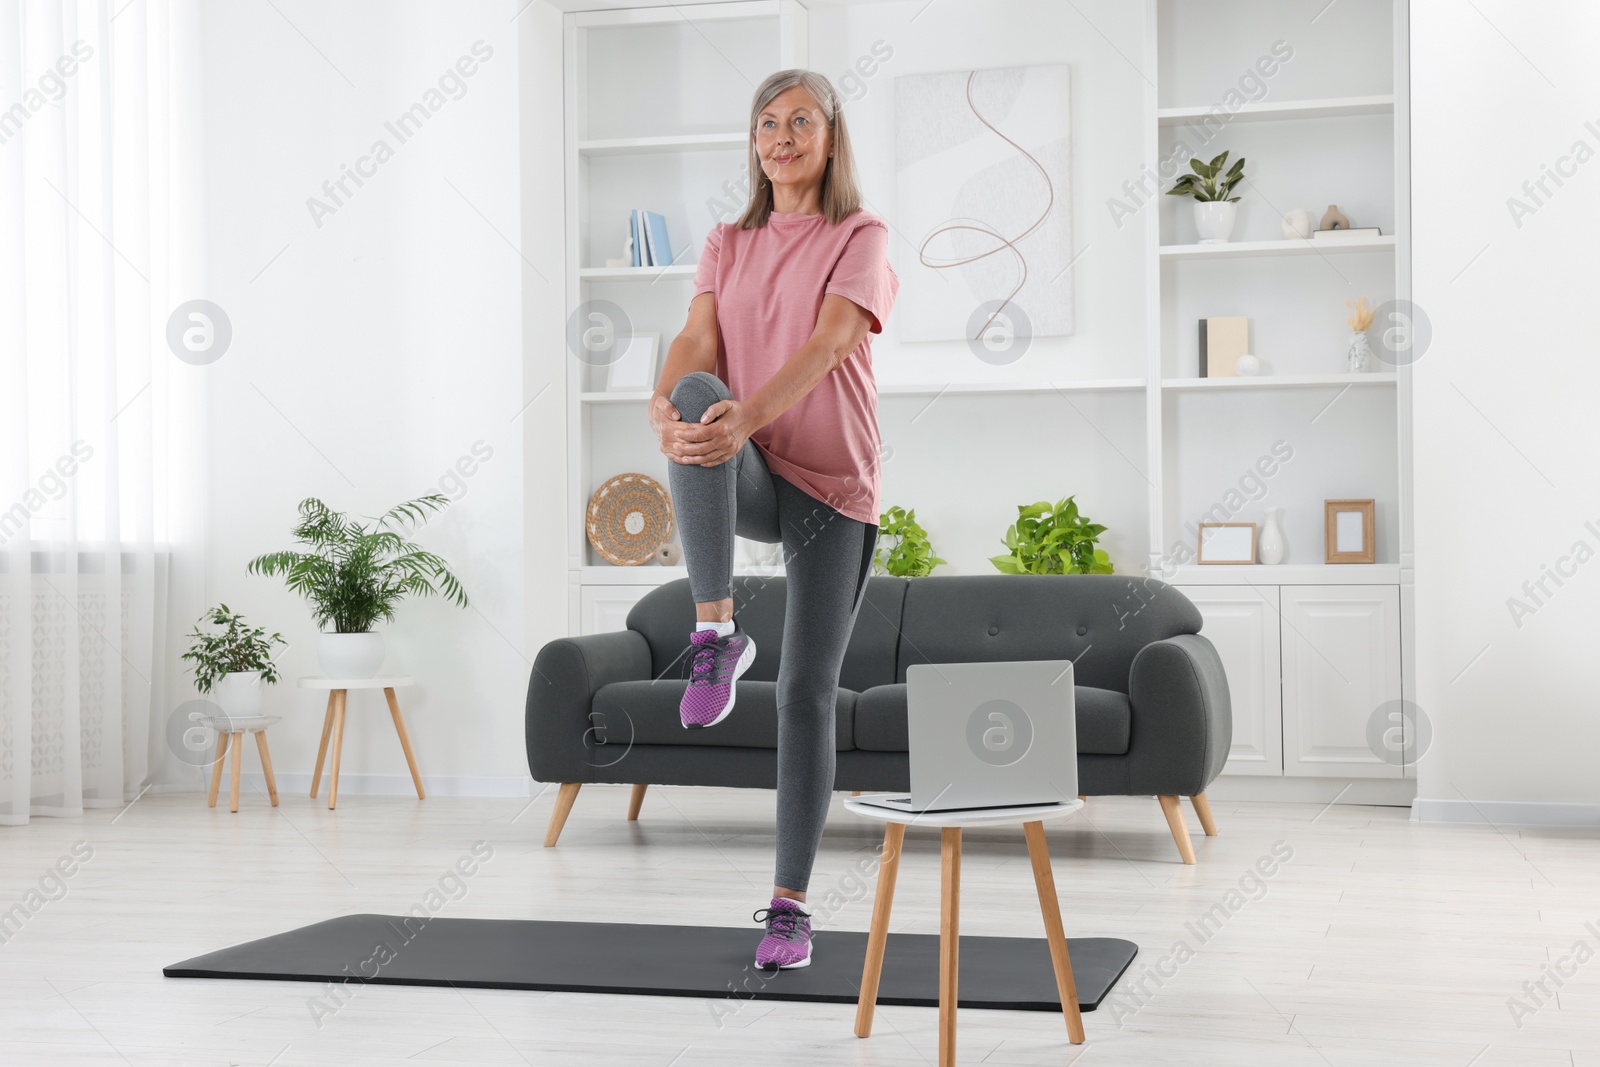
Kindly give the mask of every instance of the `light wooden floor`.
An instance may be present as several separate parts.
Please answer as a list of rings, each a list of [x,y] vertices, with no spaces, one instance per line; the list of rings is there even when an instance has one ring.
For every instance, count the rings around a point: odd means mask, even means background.
[[[755,791],[652,788],[639,823],[626,822],[627,787],[584,787],[557,849],[540,845],[555,790],[528,801],[347,797],[336,812],[287,792],[277,812],[259,795],[245,796],[238,816],[191,796],[144,797],[129,809],[0,829],[0,911],[11,908],[79,838],[95,850],[59,899],[45,903],[0,950],[0,1064],[300,1065],[457,1064],[924,1066],[936,1058],[935,1010],[882,1006],[873,1038],[853,1037],[854,1006],[748,1001],[718,1021],[727,1001],[365,986],[319,1026],[307,1005],[320,986],[163,979],[163,964],[343,913],[406,911],[480,838],[495,852],[439,915],[744,925],[770,892],[773,794]],[[1506,1004],[1581,940],[1600,952],[1600,843],[1594,832],[1419,826],[1400,808],[1216,803],[1222,837],[1205,839],[1188,811],[1200,863],[1182,866],[1154,799],[1092,799],[1085,815],[1046,824],[1068,934],[1132,938],[1143,950],[1121,988],[1141,982],[1150,996],[1086,1015],[1087,1044],[1069,1047],[1059,1014],[962,1010],[958,1060],[995,1065],[1215,1065],[1219,1067],[1435,1064],[1447,1067],[1600,1067],[1600,957],[1588,960],[1519,1029]],[[962,933],[1039,936],[1042,930],[1023,836],[1019,828],[965,834]],[[938,832],[909,829],[893,917],[895,931],[937,932]],[[836,803],[811,889],[816,902],[833,886],[848,896],[850,866],[872,856],[882,829],[845,813]],[[1282,867],[1203,941],[1187,925],[1220,902],[1279,840],[1294,851]],[[871,890],[835,910],[832,926],[866,929]],[[1194,950],[1181,965],[1163,961],[1180,939]]]

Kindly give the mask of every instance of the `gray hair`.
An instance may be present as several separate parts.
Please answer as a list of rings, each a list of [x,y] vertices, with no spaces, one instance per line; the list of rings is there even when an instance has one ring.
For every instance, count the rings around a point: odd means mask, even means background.
[[[836,224],[861,207],[861,198],[851,145],[841,101],[828,77],[809,70],[792,68],[775,72],[764,80],[754,94],[751,111],[748,163],[751,182],[750,198],[736,225],[743,230],[764,226],[773,207],[773,188],[762,169],[754,138],[757,121],[762,111],[781,93],[795,86],[801,86],[817,101],[831,133],[833,153],[823,173],[821,193],[822,208],[829,224]]]

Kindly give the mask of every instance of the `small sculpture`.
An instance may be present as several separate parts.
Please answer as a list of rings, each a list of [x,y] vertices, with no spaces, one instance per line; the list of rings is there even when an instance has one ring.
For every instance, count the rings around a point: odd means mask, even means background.
[[[1247,353],[1239,356],[1235,365],[1235,372],[1237,376],[1255,376],[1259,373],[1260,365],[1258,358],[1252,354]]]
[[[1285,238],[1310,239],[1312,230],[1310,213],[1305,209],[1297,208],[1289,211],[1283,216],[1282,227],[1282,233]]]
[[[1319,224],[1319,229],[1328,230],[1349,229],[1351,224],[1347,216],[1338,210],[1336,205],[1330,204],[1327,210],[1322,217]]]
[[[655,550],[655,561],[662,566],[676,566],[682,562],[682,548],[677,544],[670,541],[665,541]]]

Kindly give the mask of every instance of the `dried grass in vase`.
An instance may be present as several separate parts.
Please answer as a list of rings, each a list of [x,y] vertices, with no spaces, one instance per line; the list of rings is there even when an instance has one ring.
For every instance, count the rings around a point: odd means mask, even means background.
[[[1346,306],[1353,308],[1352,313],[1347,316],[1347,322],[1353,331],[1365,332],[1371,325],[1375,309],[1369,306],[1365,297],[1361,295],[1354,304],[1348,300],[1344,301]]]

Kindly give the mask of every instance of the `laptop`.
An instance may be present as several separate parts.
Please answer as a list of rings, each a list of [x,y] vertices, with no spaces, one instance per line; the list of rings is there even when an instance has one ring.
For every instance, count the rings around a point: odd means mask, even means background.
[[[910,794],[863,794],[858,802],[910,813],[1055,804],[1076,800],[1078,788],[1074,674],[1071,659],[911,665],[907,671]]]

